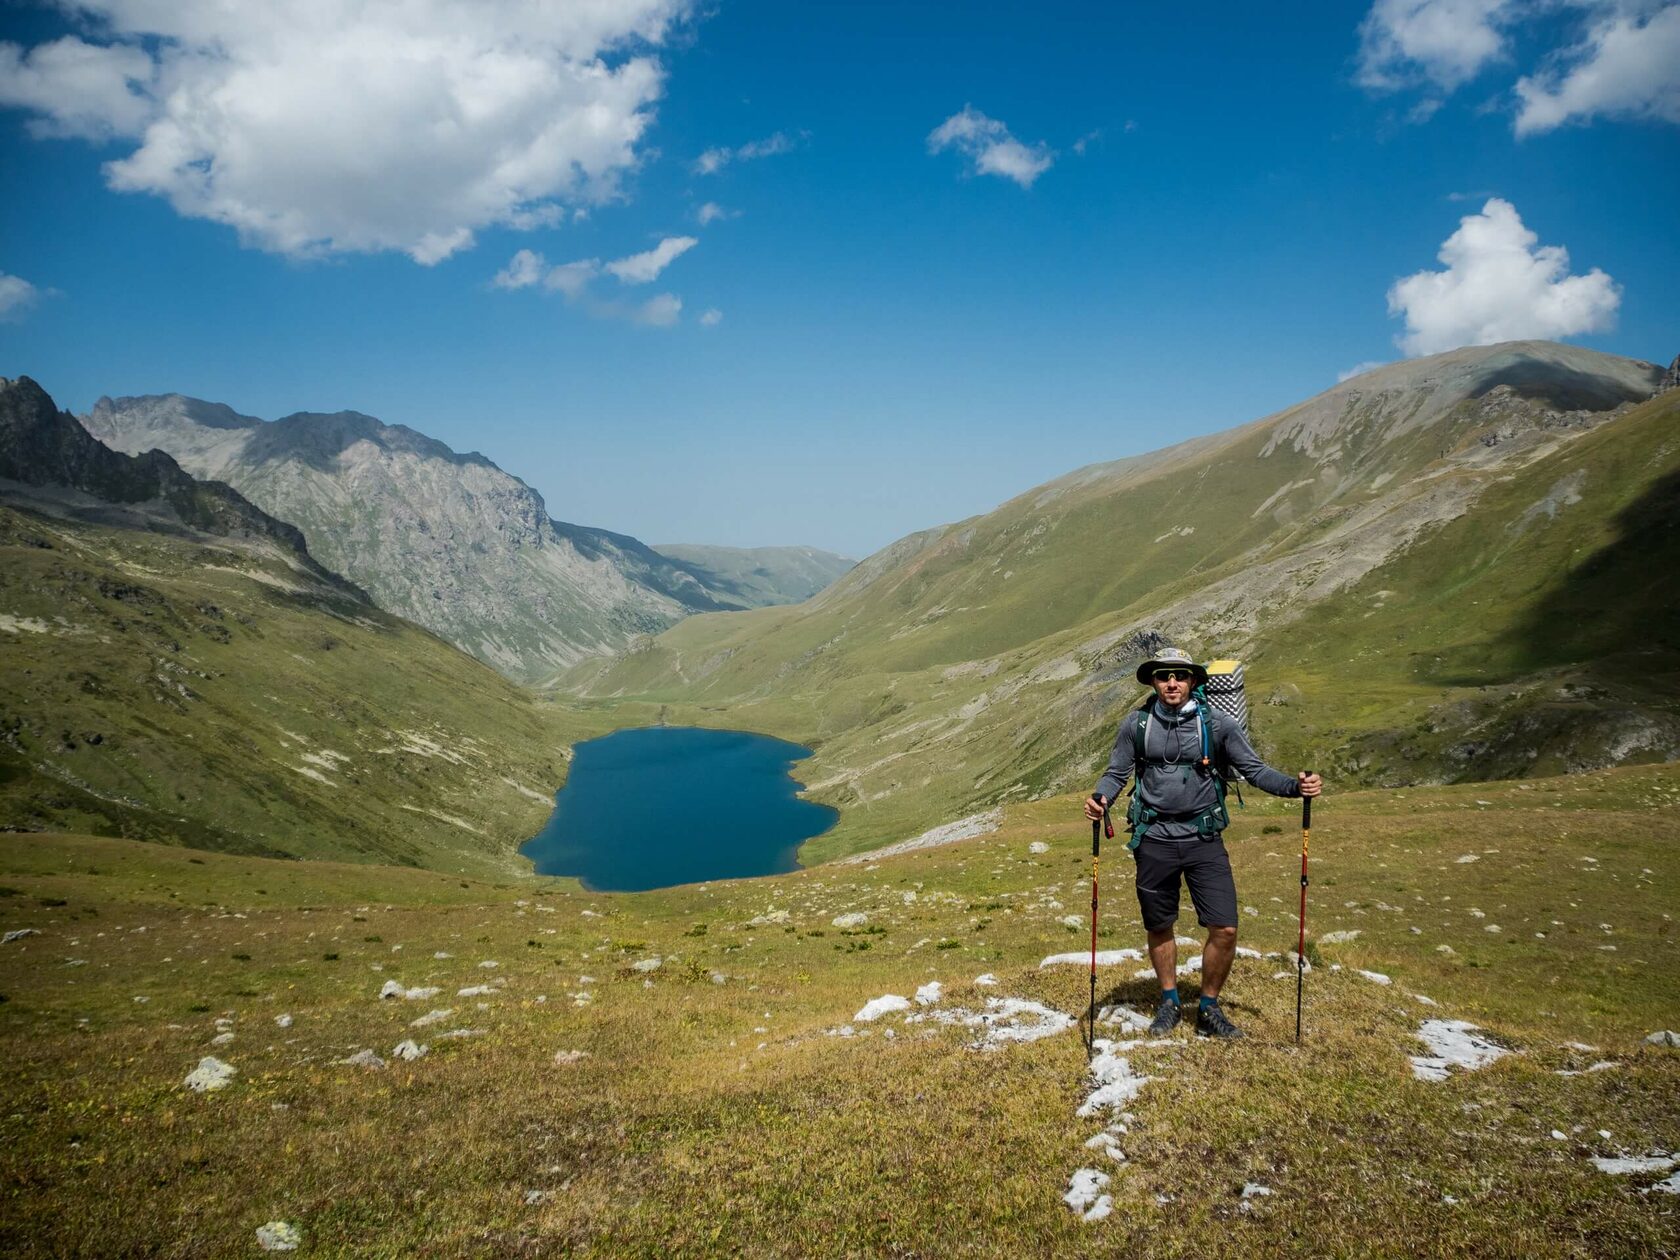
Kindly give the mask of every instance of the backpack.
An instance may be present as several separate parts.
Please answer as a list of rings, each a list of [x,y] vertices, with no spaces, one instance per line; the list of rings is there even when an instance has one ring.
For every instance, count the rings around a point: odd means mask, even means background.
[[[1233,777],[1231,768],[1225,760],[1223,750],[1213,736],[1214,710],[1208,699],[1205,686],[1197,686],[1192,692],[1202,749],[1199,772],[1212,777],[1216,792],[1216,802],[1191,817],[1172,819],[1195,823],[1201,840],[1213,840],[1231,824],[1226,804],[1227,788]],[[1128,850],[1135,851],[1151,825],[1162,818],[1162,812],[1144,804],[1139,791],[1141,776],[1137,768],[1143,764],[1146,735],[1154,703],[1153,696],[1131,715],[1134,759],[1133,781],[1126,817],[1132,833],[1127,845]],[[1237,791],[1239,805],[1244,804],[1239,787]]]

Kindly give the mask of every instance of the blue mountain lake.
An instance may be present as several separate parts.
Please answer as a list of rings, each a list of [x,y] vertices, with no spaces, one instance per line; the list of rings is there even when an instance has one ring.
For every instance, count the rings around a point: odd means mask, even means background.
[[[622,731],[575,746],[567,783],[557,795],[555,811],[542,831],[520,848],[539,874],[576,876],[593,891],[639,891],[701,881],[782,873],[798,869],[796,852],[801,843],[830,829],[839,815],[834,808],[798,799],[791,768],[812,751],[799,745],[751,733],[690,728],[655,727]]]

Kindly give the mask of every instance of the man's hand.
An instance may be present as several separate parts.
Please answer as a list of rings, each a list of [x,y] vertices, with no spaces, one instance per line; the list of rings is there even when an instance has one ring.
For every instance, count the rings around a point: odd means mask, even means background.
[[[1084,801],[1085,814],[1088,820],[1097,821],[1102,818],[1105,810],[1109,803],[1098,794],[1094,793]]]
[[[1321,776],[1315,773],[1300,771],[1298,775],[1300,795],[1304,797],[1315,797],[1323,791],[1323,782]]]

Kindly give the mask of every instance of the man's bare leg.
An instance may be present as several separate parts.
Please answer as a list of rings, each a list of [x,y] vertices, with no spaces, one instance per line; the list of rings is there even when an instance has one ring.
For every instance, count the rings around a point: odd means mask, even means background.
[[[1150,958],[1163,993],[1176,988],[1176,956],[1177,952],[1173,924],[1163,929],[1148,932],[1148,946]]]
[[[1229,973],[1234,958],[1237,935],[1236,927],[1210,927],[1202,955],[1201,992],[1206,997],[1214,998],[1218,996]],[[1157,963],[1156,971],[1160,975],[1160,967]]]

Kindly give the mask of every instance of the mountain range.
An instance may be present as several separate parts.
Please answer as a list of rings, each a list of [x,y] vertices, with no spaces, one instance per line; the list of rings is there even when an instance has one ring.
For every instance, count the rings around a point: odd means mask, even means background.
[[[1147,454],[1081,468],[979,516],[901,538],[801,604],[692,615],[655,635],[621,620],[622,650],[573,664],[552,690],[519,689],[376,602],[312,555],[314,543],[230,486],[197,480],[160,452],[132,457],[106,450],[27,379],[0,387],[0,639],[9,687],[0,722],[0,806],[10,827],[73,826],[230,849],[510,871],[565,770],[550,750],[614,728],[657,720],[760,730],[810,744],[809,792],[843,810],[839,826],[803,851],[806,862],[856,851],[1004,803],[1087,787],[1105,755],[1117,712],[1136,700],[1135,660],[1166,641],[1247,662],[1255,741],[1273,764],[1323,769],[1334,783],[1411,784],[1517,777],[1680,756],[1680,613],[1670,575],[1680,567],[1680,396],[1656,366],[1575,347],[1531,342],[1472,348],[1380,368],[1254,423]],[[530,552],[635,559],[713,602],[750,597],[759,557],[675,548],[669,558],[628,538],[549,523],[535,494],[489,464],[364,417],[303,417],[270,425],[174,396],[95,409],[138,433],[143,412],[200,466],[264,473],[303,503],[353,505],[352,486],[414,494],[413,531],[458,527],[431,573],[460,561],[463,539],[519,515],[529,532],[500,553],[510,583]],[[365,516],[364,554],[407,554]]]
[[[588,655],[612,652],[636,635],[659,631],[692,613],[753,607],[809,594],[813,573],[843,571],[851,562],[808,549],[769,550],[748,563],[719,549],[657,551],[626,535],[550,519],[541,494],[479,454],[462,454],[406,426],[387,424],[358,412],[298,413],[269,423],[219,404],[172,394],[101,399],[80,422],[101,442],[124,453],[163,449],[196,477],[227,482],[260,507],[300,528],[317,560],[364,588],[381,607],[431,630],[517,682],[539,683]]]
[[[842,809],[841,825],[805,850],[817,858],[861,848],[1003,801],[1060,793],[1095,781],[1120,709],[1136,700],[1135,661],[1163,642],[1246,660],[1257,741],[1274,765],[1313,766],[1342,781],[1426,783],[1554,772],[1680,754],[1680,621],[1671,573],[1680,568],[1680,392],[1659,393],[1665,373],[1657,366],[1562,344],[1523,342],[1471,348],[1379,368],[1254,423],[1147,454],[1079,469],[977,517],[914,534],[882,550],[804,605],[692,618],[610,660],[583,661],[562,678],[562,689],[590,699],[665,705],[672,719],[760,729],[813,745],[812,794]]]

